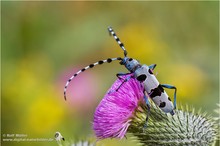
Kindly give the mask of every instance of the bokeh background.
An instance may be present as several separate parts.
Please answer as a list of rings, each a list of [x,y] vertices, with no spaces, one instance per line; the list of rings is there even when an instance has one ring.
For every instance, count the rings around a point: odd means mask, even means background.
[[[116,62],[99,66],[87,71],[75,78],[68,89],[66,102],[63,97],[63,88],[68,78],[80,69],[94,62],[111,57],[123,57],[123,53],[113,38],[108,35],[107,27],[111,25],[126,47],[129,57],[137,58],[143,64],[157,64],[155,71],[160,82],[174,85],[178,88],[177,101],[183,105],[187,104],[215,116],[214,110],[219,102],[219,5],[217,1],[207,2],[203,1],[185,2],[130,2],[88,2],[84,1],[66,2],[16,2],[2,1],[1,6],[1,110],[1,138],[5,134],[26,134],[28,138],[53,138],[56,131],[60,131],[67,140],[88,139],[95,141],[94,134],[91,128],[94,110],[107,90],[116,79],[115,73],[128,71]],[[2,142],[2,146],[24,146],[28,145],[41,146],[50,146],[57,145],[55,141],[49,142]],[[137,144],[128,138],[119,141],[114,139],[99,141],[97,145],[114,146],[126,145],[133,146]],[[168,91],[171,97],[174,91]]]

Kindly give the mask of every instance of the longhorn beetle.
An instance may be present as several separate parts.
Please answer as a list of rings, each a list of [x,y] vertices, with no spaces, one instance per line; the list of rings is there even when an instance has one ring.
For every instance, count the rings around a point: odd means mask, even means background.
[[[119,57],[115,58],[107,58],[109,59],[99,61],[95,63],[91,64],[80,70],[71,77],[67,82],[64,88],[64,97],[66,101],[66,94],[67,88],[72,79],[81,73],[90,68],[92,68],[97,65],[100,65],[104,63],[110,63],[113,61],[119,60],[121,65],[123,65],[127,68],[130,73],[120,73],[116,74],[119,79],[121,79],[121,75],[122,76],[130,74],[115,91],[111,91],[116,93],[119,88],[124,85],[122,84],[126,82],[132,77],[135,78],[140,82],[141,82],[144,87],[144,97],[146,104],[148,108],[148,111],[146,119],[147,122],[150,110],[150,104],[147,97],[150,97],[153,101],[160,109],[166,113],[171,113],[169,114],[174,115],[174,110],[176,107],[176,94],[177,90],[175,86],[170,85],[166,84],[160,84],[153,73],[153,71],[157,64],[153,64],[149,66],[145,65],[142,65],[135,59],[127,57],[127,52],[123,44],[117,36],[116,34],[111,27],[108,27],[109,34],[112,35],[119,45],[123,51],[124,53],[124,58]],[[163,88],[174,89],[174,103],[171,102],[171,100]]]

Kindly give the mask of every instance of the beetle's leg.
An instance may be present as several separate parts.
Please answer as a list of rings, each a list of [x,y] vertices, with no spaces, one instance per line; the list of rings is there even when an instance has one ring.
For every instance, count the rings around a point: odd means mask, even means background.
[[[117,73],[116,75],[120,80],[124,79],[120,77],[123,76],[129,75],[134,73]],[[120,85],[116,90],[117,92],[119,90],[121,86],[131,78],[131,76],[128,76],[127,78],[123,80],[123,81]]]
[[[120,80],[124,79],[120,77],[123,76],[134,74],[132,73],[117,73],[116,75]]]
[[[173,102],[174,106],[174,109],[176,109],[176,96],[177,88],[175,86],[167,84],[161,84],[162,87],[170,89],[174,89],[175,90],[174,93],[174,104]]]
[[[153,73],[153,72],[156,66],[156,64],[153,64],[149,66],[149,70],[150,68],[152,75]],[[155,77],[157,74],[156,72]]]
[[[128,81],[131,77],[134,77],[132,75],[127,77],[124,79],[120,76],[125,76],[130,74],[134,74],[132,73],[117,73],[116,75],[120,80],[124,80],[122,82],[116,90],[112,91],[111,90],[108,94],[112,93],[116,91],[117,92],[124,83]]]
[[[150,113],[150,103],[148,99],[148,98],[144,92],[144,98],[147,108],[147,114],[145,123],[143,129],[146,129],[147,127],[147,125]]]
[[[154,70],[156,66],[156,64],[153,64],[148,67],[153,70]]]

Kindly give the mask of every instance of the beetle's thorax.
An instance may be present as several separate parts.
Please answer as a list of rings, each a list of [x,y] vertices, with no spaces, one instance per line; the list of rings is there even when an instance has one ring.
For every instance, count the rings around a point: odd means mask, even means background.
[[[135,59],[126,57],[124,57],[122,61],[121,60],[120,64],[125,66],[129,71],[133,73],[134,71],[135,73],[135,70],[141,67],[140,63]]]

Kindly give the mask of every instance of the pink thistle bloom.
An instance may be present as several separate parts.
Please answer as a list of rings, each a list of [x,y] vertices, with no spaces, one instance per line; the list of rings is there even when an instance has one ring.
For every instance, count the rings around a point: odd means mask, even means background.
[[[121,76],[122,79],[117,79],[112,86],[105,95],[104,97],[96,109],[94,116],[93,124],[93,128],[97,137],[97,138],[101,139],[108,138],[118,138],[122,139],[125,135],[129,126],[131,121],[135,114],[135,110],[138,108],[139,102],[143,102],[144,92],[143,94],[144,88],[140,82],[130,76],[133,76],[131,75]],[[118,89],[118,88],[127,77],[131,78],[126,82]]]

